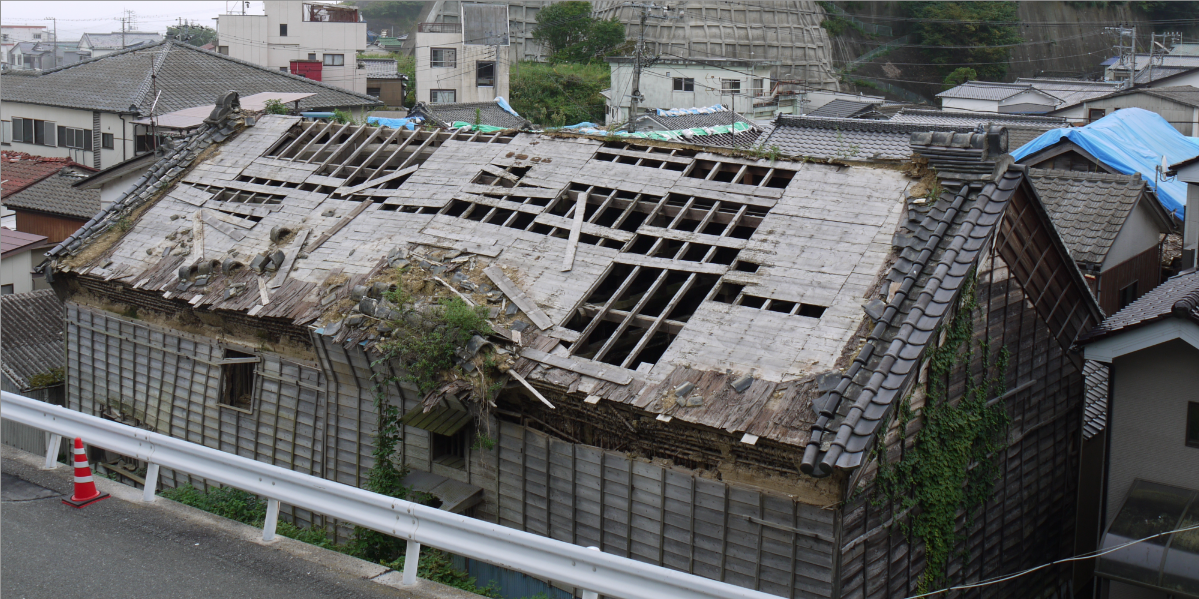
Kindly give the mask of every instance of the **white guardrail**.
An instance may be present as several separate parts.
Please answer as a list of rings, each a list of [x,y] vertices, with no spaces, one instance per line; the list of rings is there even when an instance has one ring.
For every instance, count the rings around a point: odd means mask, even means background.
[[[148,462],[144,500],[153,501],[160,465],[268,498],[268,510],[263,540],[272,540],[281,502],[409,541],[403,584],[414,584],[420,545],[426,545],[530,575],[585,589],[584,599],[601,594],[625,599],[700,598],[779,599],[769,594],[649,564],[371,492],[82,413],[3,391],[0,395],[0,416],[51,433],[45,467],[55,468],[60,438],[81,437],[85,443]]]

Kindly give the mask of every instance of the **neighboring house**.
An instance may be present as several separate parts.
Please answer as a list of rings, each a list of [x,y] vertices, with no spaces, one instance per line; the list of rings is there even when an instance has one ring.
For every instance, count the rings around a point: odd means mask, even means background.
[[[698,145],[709,146],[749,148],[754,146],[763,130],[741,115],[717,104],[717,106],[702,108],[683,108],[671,110],[658,109],[642,116],[638,120],[636,130],[649,132],[682,131],[682,141]],[[697,129],[702,129],[707,134],[695,135]],[[731,133],[729,127],[733,128]]]
[[[132,122],[149,115],[153,105],[156,116],[198,106],[209,105],[221,94],[235,89],[245,96],[266,92],[312,94],[299,102],[299,109],[316,111],[342,109],[360,117],[366,108],[380,105],[377,99],[242,61],[231,57],[205,51],[188,44],[169,40],[126,50],[37,74],[18,71],[5,73],[0,81],[4,91],[0,110],[5,142],[10,140],[14,149],[49,156],[69,156],[81,163],[103,169],[154,149],[163,140],[155,138],[150,125]]]
[[[1191,271],[1172,278],[1147,295],[1113,315],[1079,340],[1087,360],[1102,362],[1111,368],[1106,410],[1107,447],[1102,460],[1103,491],[1097,520],[1088,524],[1103,532],[1098,549],[1113,549],[1122,543],[1199,524],[1199,392],[1199,271]],[[1100,582],[1100,595],[1109,599],[1161,599],[1199,596],[1199,530],[1191,530],[1107,553],[1097,560],[1093,569]]]
[[[943,111],[1024,114],[1045,114],[1063,106],[1076,104],[1092,97],[1102,96],[1121,89],[1123,84],[1119,82],[1094,82],[1064,79],[1030,78],[1020,78],[1011,83],[971,81],[959,85],[936,95],[941,99]]]
[[[1170,87],[1136,88],[1119,91],[1055,110],[1049,114],[1062,116],[1074,124],[1083,124],[1093,122],[1119,109],[1134,107],[1139,108],[1158,114],[1168,122],[1184,136],[1199,137],[1199,87],[1189,86],[1172,86]]]
[[[404,107],[405,83],[403,76],[399,73],[396,59],[386,59],[368,58],[362,60],[366,68],[367,84],[366,91],[367,95],[378,98],[388,107]]]
[[[1199,56],[1187,53],[1179,54],[1171,53],[1154,57],[1146,54],[1137,54],[1134,59],[1131,55],[1122,63],[1118,57],[1110,58],[1100,64],[1105,67],[1104,76],[1106,81],[1125,83],[1130,79],[1134,64],[1136,72],[1135,84],[1153,87],[1160,85],[1199,85],[1199,72],[1194,71],[1199,68]]]
[[[1164,207],[1178,219],[1182,219],[1187,195],[1187,183],[1165,176],[1163,166],[1182,162],[1199,155],[1199,140],[1182,135],[1159,115],[1136,107],[1116,111],[1097,121],[1082,127],[1068,127],[1052,130],[1012,152],[1017,162],[1037,168],[1089,172],[1105,172],[1117,174],[1136,174],[1146,180]]]
[[[68,237],[101,210],[100,194],[99,190],[78,188],[73,186],[96,171],[87,167],[67,166],[18,192],[5,197],[3,201],[6,206],[16,212],[17,230],[46,236],[50,242],[57,243]]]
[[[706,58],[702,61],[677,58],[661,57],[650,66],[641,69],[640,90],[643,99],[639,104],[639,110],[644,111],[702,106],[723,105],[741,114],[754,114],[754,98],[766,99],[771,95],[772,89],[770,74],[777,61],[719,58]],[[634,58],[628,57],[607,57],[607,61],[611,69],[609,96],[605,124],[624,123],[628,121],[633,85]]]
[[[134,417],[151,430],[355,486],[365,484],[373,463],[380,405],[395,409],[395,461],[450,511],[787,597],[906,595],[923,585],[926,568],[949,572],[949,583],[1007,574],[1072,555],[1083,391],[1081,357],[1066,350],[1102,315],[1020,166],[1007,166],[1004,131],[909,134],[910,149],[937,171],[897,169],[896,161],[827,164],[823,159],[749,159],[735,152],[637,140],[465,130],[384,129],[265,114],[251,127],[234,113],[198,131],[92,223],[51,251],[53,284],[65,297],[68,407],[87,413]],[[1001,482],[961,520],[940,520],[960,543],[926,548],[922,536],[894,532],[918,512],[877,493],[877,470],[918,445],[926,411],[955,403],[973,411],[994,400],[1011,423],[983,434],[1003,439],[998,455],[979,458]],[[468,362],[451,378],[406,378],[414,363],[388,355],[389,343],[438,325],[438,305],[459,293],[483,307],[493,329],[459,350]],[[1067,583],[1071,566],[1053,566],[995,588],[1001,596],[1026,596]],[[284,507],[285,518],[325,526],[324,516]],[[968,371],[994,379],[966,394],[962,384]],[[165,473],[167,486],[187,482],[183,474]],[[120,237],[103,233],[118,222],[128,230]],[[969,475],[964,461],[952,480]]]
[[[467,103],[428,103],[418,101],[407,113],[408,117],[422,117],[428,124],[445,129],[454,128],[456,123],[476,124],[507,129],[531,129],[533,124],[508,108],[495,101]]]
[[[475,15],[468,23],[419,23],[414,36],[416,45],[415,49],[416,101],[434,103],[469,103],[493,101],[497,97],[505,98],[509,97],[511,61],[507,60],[509,43],[506,16],[502,18],[500,29],[487,29],[482,15],[473,10],[465,12],[467,16]],[[506,14],[507,5],[467,5],[462,7],[481,7]]]
[[[863,102],[840,99],[834,99],[828,103],[808,113],[807,116],[818,117],[845,118],[860,118],[873,119],[879,117],[877,109],[881,103]]]
[[[0,228],[0,279],[0,294],[6,295],[27,293],[35,289],[35,282],[32,273],[33,268],[42,262],[39,250],[49,247],[45,236]],[[8,336],[7,325],[4,336]],[[5,315],[6,322],[9,316]]]
[[[77,42],[24,42],[17,45],[11,53],[14,61],[13,68],[22,69],[33,69],[44,70],[76,63],[86,58],[86,54],[79,52]]]
[[[380,52],[399,53],[408,36],[404,35],[399,37],[394,37],[380,36],[370,45],[374,48],[377,48]]]
[[[367,79],[365,69],[356,56],[366,49],[366,23],[361,20],[359,10],[355,7],[321,3],[269,0],[263,3],[265,15],[222,14],[218,16],[219,53],[275,70],[302,76],[360,94],[367,94]]]
[[[13,62],[10,53],[19,42],[53,41],[53,31],[42,25],[33,26],[29,25],[0,25],[0,61],[13,66]]]
[[[1129,175],[1058,170],[1029,169],[1029,176],[1057,229],[1079,268],[1083,272],[1106,314],[1113,314],[1160,284],[1162,273],[1162,244],[1166,235],[1177,231],[1175,220],[1162,206],[1139,175]]]
[[[86,167],[72,161],[68,158],[51,158],[7,150],[2,150],[0,154],[0,168],[3,172],[0,176],[0,201],[34,184],[68,166]]]
[[[1186,184],[1185,204],[1187,208],[1185,215],[1183,229],[1183,243],[1181,260],[1183,269],[1199,268],[1199,154],[1194,157],[1171,165],[1166,175]]]
[[[106,209],[122,195],[136,180],[147,172],[160,157],[151,152],[141,154],[83,178],[73,184],[78,189],[94,190],[99,192],[99,203],[101,211]]]
[[[805,156],[829,159],[860,161],[881,160],[906,161],[912,158],[912,149],[909,141],[913,133],[932,131],[947,131],[970,132],[977,128],[972,124],[960,125],[914,124],[858,119],[843,119],[780,115],[773,122],[771,128],[756,139],[755,145],[769,150],[777,146],[784,156]]]
[[[902,123],[958,127],[987,126],[993,125],[1006,127],[1009,137],[1009,148],[1014,151],[1049,130],[1067,126],[1066,119],[1059,117],[1003,114],[993,113],[978,114],[905,107],[898,110],[891,118],[891,122]]]
[[[155,32],[130,32],[94,33],[84,33],[78,43],[78,51],[90,58],[99,58],[129,48],[163,41],[163,36]]]
[[[63,406],[65,398],[63,363],[65,353],[63,340],[64,320],[64,306],[53,290],[49,288],[0,297],[0,311],[4,318],[4,333],[0,338],[0,388],[6,392],[15,393]]]

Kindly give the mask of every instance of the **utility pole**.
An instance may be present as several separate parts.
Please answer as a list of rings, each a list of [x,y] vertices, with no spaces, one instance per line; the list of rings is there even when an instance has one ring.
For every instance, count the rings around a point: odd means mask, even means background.
[[[1164,64],[1164,58],[1173,46],[1181,41],[1181,36],[1180,32],[1166,32],[1161,34],[1155,33],[1151,33],[1150,55],[1149,62],[1149,82],[1153,81],[1153,67]]]
[[[645,33],[648,18],[680,18],[669,16],[670,7],[660,6],[653,3],[637,3],[627,2],[623,5],[627,7],[639,8],[641,12],[639,20],[639,31],[634,60],[633,87],[631,98],[628,127],[630,133],[636,133],[636,115],[640,105],[645,100],[640,91],[640,81],[642,68],[650,66],[659,58],[656,56],[649,60],[645,60]],[[650,10],[662,9],[663,15],[651,15]]]
[[[1117,63],[1112,66],[1122,70],[1129,70],[1129,75],[1125,87],[1131,87],[1135,84],[1136,68],[1136,27],[1119,26],[1121,27],[1105,27],[1106,31],[1116,34],[1118,44],[1114,47],[1119,55]]]
[[[59,66],[58,63],[57,26],[57,21],[56,17],[46,17],[45,20],[52,20],[54,23],[54,31],[51,43],[51,52],[53,59],[53,66],[55,67]]]

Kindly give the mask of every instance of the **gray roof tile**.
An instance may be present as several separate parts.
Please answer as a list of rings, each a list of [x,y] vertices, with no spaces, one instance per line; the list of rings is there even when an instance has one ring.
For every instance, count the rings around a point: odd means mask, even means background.
[[[157,87],[163,93],[156,110],[159,114],[210,104],[222,93],[233,89],[244,96],[265,92],[316,93],[300,102],[300,109],[356,107],[380,105],[376,98],[278,71],[174,41],[163,42],[121,51],[43,72],[36,76],[7,73],[3,76],[4,100],[8,101],[112,112],[136,112],[145,116],[154,100],[151,79],[151,63],[157,71]]]
[[[400,75],[397,69],[397,59],[375,59],[367,58],[360,60],[365,64],[367,77],[371,79],[399,79]]]
[[[1199,324],[1199,270],[1174,276],[1148,293],[1109,317],[1081,338],[1080,343],[1091,342],[1118,333],[1172,317],[1179,317]]]
[[[85,33],[84,36],[92,48],[101,49],[117,49],[126,48],[132,45],[146,42],[155,43],[163,40],[162,34],[154,32],[114,32],[112,33]]]
[[[457,103],[435,103],[419,102],[409,110],[409,116],[423,116],[434,121],[440,126],[448,128],[455,122],[475,123],[477,113],[481,124],[485,125],[515,129],[530,128],[531,124],[528,120],[511,114],[493,102]]]
[[[41,181],[5,198],[4,203],[8,208],[29,210],[87,220],[100,211],[100,189],[80,189],[72,186],[92,173],[68,167],[61,170],[57,173],[47,177]]]
[[[1118,233],[1145,191],[1146,183],[1139,175],[1127,175],[1058,170],[1030,169],[1030,177],[1053,222],[1075,261],[1097,266],[1102,264]]]
[[[5,376],[22,389],[28,389],[30,377],[63,367],[64,346],[62,337],[63,327],[63,305],[53,290],[48,289],[0,297],[0,311],[4,316],[4,333],[0,341],[0,365]]]
[[[1109,373],[1108,365],[1094,360],[1087,360],[1084,365],[1085,396],[1084,401],[1084,422],[1083,433],[1084,439],[1088,440],[1104,430],[1106,425]]]
[[[773,131],[760,142],[766,147],[778,146],[784,154],[824,158],[835,158],[865,160],[876,159],[907,160],[912,154],[909,140],[912,133],[934,130],[967,132],[974,130],[973,126],[911,124],[859,119],[846,119],[780,115],[774,122]]]
[[[853,118],[859,115],[870,111],[879,105],[878,103],[866,102],[861,102],[843,99],[835,99],[808,114],[808,116],[817,117],[848,118]]]

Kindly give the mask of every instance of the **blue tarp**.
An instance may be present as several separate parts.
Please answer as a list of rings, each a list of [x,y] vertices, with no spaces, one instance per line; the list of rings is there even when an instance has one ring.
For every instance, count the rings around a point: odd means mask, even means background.
[[[496,96],[495,101],[497,105],[507,112],[519,118],[520,116],[508,103],[503,97]]]
[[[385,126],[394,129],[401,129],[414,130],[423,121],[423,117],[395,118],[384,118],[371,116],[367,118],[368,124],[376,126]]]
[[[1045,133],[1011,153],[1017,161],[1050,147],[1065,139],[1071,141],[1116,171],[1126,174],[1140,174],[1149,184],[1150,188],[1154,188],[1157,167],[1161,166],[1164,156],[1167,164],[1175,164],[1199,155],[1199,140],[1184,136],[1159,115],[1139,108],[1124,108],[1084,127],[1055,129]],[[1159,182],[1156,194],[1164,207],[1179,218],[1183,217],[1187,184],[1177,180]]]

